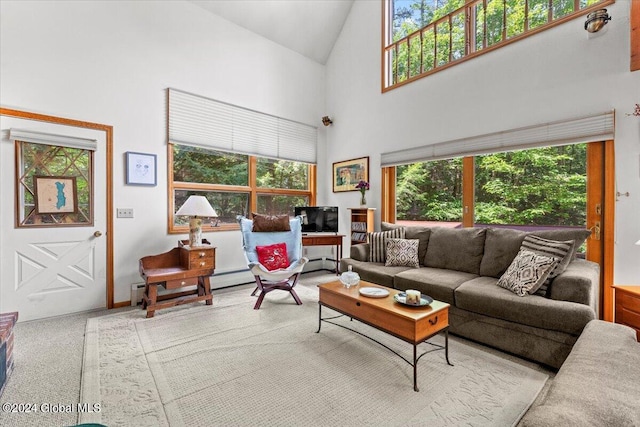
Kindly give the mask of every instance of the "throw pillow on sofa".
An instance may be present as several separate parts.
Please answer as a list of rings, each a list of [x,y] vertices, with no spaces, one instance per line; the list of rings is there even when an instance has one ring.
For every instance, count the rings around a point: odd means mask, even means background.
[[[562,241],[551,240],[533,235],[527,235],[523,241],[520,250],[526,250],[553,258],[558,261],[555,267],[551,270],[546,279],[542,284],[537,291],[540,295],[545,296],[549,285],[554,278],[564,272],[571,260],[571,256],[575,242],[574,240]]]
[[[396,239],[388,238],[386,241],[386,257],[385,266],[403,266],[419,268],[419,260],[418,256],[419,240],[415,239]]]
[[[547,278],[552,270],[558,263],[557,259],[549,256],[538,254],[528,250],[524,249],[518,253],[505,273],[498,280],[497,285],[513,292],[519,296],[523,296],[534,293],[540,288]]]
[[[369,258],[368,262],[375,262],[384,263],[386,259],[386,239],[391,238],[396,238],[405,239],[405,228],[398,228],[398,229],[381,232],[368,232],[368,241],[370,245]]]

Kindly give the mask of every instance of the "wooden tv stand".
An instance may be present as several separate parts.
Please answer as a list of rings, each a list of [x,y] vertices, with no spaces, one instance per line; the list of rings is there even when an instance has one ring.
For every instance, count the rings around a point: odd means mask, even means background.
[[[344,235],[336,234],[308,234],[302,236],[302,246],[336,246],[336,267],[335,271],[338,276],[340,274],[339,269],[339,263],[342,256],[342,244]]]
[[[206,301],[206,305],[212,305],[212,297],[209,277],[214,274],[215,262],[215,248],[209,245],[193,248],[180,244],[180,246],[162,254],[143,257],[139,261],[139,273],[145,281],[145,287],[142,308],[147,310],[147,318],[154,317],[155,310],[198,301]],[[179,292],[165,295],[158,295],[158,286],[163,286],[166,290],[171,290],[194,285],[198,286],[195,290]]]

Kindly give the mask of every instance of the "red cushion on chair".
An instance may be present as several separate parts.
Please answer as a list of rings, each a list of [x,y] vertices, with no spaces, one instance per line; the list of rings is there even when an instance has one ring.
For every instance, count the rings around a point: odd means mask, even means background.
[[[256,246],[256,250],[258,255],[258,260],[264,267],[270,271],[289,267],[290,263],[287,254],[286,243],[278,243],[266,246]]]

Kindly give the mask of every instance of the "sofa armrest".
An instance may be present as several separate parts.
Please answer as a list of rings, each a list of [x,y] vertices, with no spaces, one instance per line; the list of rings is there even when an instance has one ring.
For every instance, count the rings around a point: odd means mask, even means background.
[[[350,253],[350,258],[360,261],[364,261],[364,262],[368,261],[369,257],[369,243],[363,243],[351,246]]]
[[[575,259],[568,265],[566,270],[552,281],[550,288],[550,298],[556,300],[575,302],[587,305],[592,307],[598,317],[599,313],[598,300],[598,294],[600,286],[600,272],[599,265],[593,262],[580,259]]]

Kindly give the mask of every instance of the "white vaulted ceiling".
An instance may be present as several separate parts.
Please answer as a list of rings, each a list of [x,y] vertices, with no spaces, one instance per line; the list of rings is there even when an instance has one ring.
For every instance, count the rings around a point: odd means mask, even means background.
[[[303,55],[321,64],[325,64],[340,33],[354,0],[190,0],[195,4],[242,27]]]

